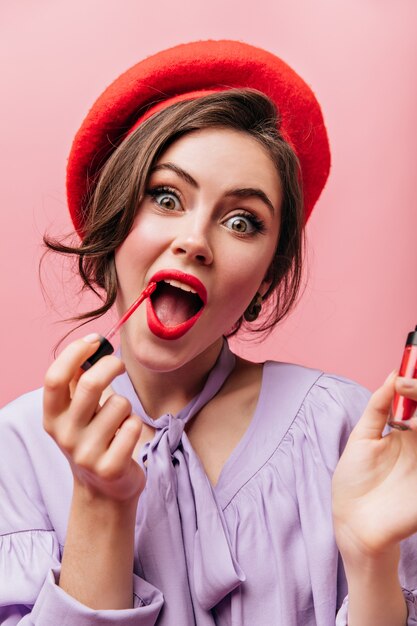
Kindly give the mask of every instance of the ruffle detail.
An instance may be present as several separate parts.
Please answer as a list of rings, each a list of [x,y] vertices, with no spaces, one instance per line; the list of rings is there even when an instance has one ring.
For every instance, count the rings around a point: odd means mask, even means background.
[[[26,623],[35,626],[72,626],[76,624],[103,626],[112,624],[123,626],[154,626],[164,602],[162,592],[137,576],[133,574],[133,608],[122,610],[94,610],[78,602],[58,586],[60,566],[60,546],[53,531],[43,530],[30,530],[0,536],[0,579],[2,583],[0,587],[0,622],[14,624],[20,623],[21,617],[33,608]]]
[[[134,591],[134,607],[130,609],[114,610],[100,610],[92,609],[80,603],[69,595],[57,585],[59,578],[59,567],[49,572],[36,603],[31,614],[32,619],[31,623],[35,626],[72,626],[79,624],[85,626],[139,626],[154,626],[156,622],[163,603],[163,598],[161,593],[151,585],[135,576],[133,581]]]
[[[0,536],[0,606],[5,605],[24,604],[33,605],[40,592],[45,579],[45,572],[60,565],[60,547],[54,532],[47,530],[28,530]]]
[[[302,624],[334,624],[334,616],[346,592],[337,588],[339,556],[333,533],[331,509],[331,483],[333,472],[353,426],[360,417],[369,398],[369,392],[350,381],[323,374],[310,388],[282,438],[274,442],[262,439],[256,430],[248,444],[268,452],[266,461],[228,502],[224,509],[224,515],[232,542],[232,547],[240,566],[247,575],[244,598],[234,597],[234,604],[238,604],[242,623],[251,623],[252,616],[246,613],[246,606],[255,605],[261,588],[264,590],[263,619],[264,624],[275,623],[277,615],[285,616],[286,626]],[[277,411],[270,404],[268,412],[263,412],[262,419],[269,423],[261,430],[272,433]],[[253,545],[253,552],[247,550],[248,545]],[[235,462],[244,463],[240,456]]]

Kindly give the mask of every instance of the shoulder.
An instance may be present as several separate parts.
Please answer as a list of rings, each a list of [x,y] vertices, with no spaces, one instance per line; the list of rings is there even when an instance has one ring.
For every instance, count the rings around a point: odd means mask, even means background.
[[[263,414],[269,416],[269,424],[286,421],[286,442],[313,453],[318,449],[322,450],[330,465],[334,465],[341,453],[354,426],[361,416],[369,400],[370,392],[360,384],[345,377],[293,364],[268,361],[264,366],[264,370],[260,401],[263,407]]]
[[[1,469],[9,459],[12,464],[17,464],[17,455],[20,463],[28,456],[34,466],[46,465],[48,461],[63,456],[53,440],[46,432],[43,427],[43,388],[39,388],[19,397],[0,409],[0,479],[1,477]]]
[[[45,463],[46,455],[53,454],[57,446],[43,428],[43,388],[38,388],[15,399],[0,409],[0,469],[2,464],[2,457],[13,459],[13,455],[17,455],[21,458],[26,455],[41,462]]]
[[[43,412],[43,390],[40,388],[19,397],[0,409],[0,479],[4,478],[5,472],[8,476],[14,466],[20,466],[21,469],[37,455],[44,456],[45,448],[49,448],[54,443],[44,430],[42,422]]]
[[[308,407],[313,415],[327,414],[331,410],[344,413],[353,427],[366,405],[370,396],[370,391],[358,383],[346,377],[290,363],[267,361],[264,366],[262,391],[266,396],[269,402],[273,402],[284,394],[296,398],[299,405],[299,409]],[[359,415],[355,417],[359,410]]]
[[[219,480],[218,494],[221,490],[221,504],[227,506],[239,492],[239,502],[245,500],[246,494],[258,488],[262,494],[268,489],[277,494],[296,494],[295,500],[307,501],[314,490],[319,491],[318,499],[328,497],[331,477],[353,428],[362,414],[371,394],[364,387],[348,378],[290,363],[267,361],[262,368],[262,380],[255,410],[250,426]],[[300,493],[306,489],[311,493],[304,498]]]
[[[39,431],[42,427],[42,406],[43,390],[40,388],[29,392],[15,399],[0,409],[0,433],[1,431],[0,444],[4,441],[4,437],[14,434],[19,434],[26,438],[30,434],[33,436],[34,431]]]

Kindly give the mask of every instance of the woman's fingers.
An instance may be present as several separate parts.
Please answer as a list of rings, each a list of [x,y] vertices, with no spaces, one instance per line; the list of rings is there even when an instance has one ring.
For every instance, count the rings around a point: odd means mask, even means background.
[[[88,424],[94,416],[97,410],[102,393],[110,384],[115,377],[123,373],[125,369],[124,364],[117,357],[111,356],[105,356],[79,378],[76,388],[73,392],[71,405],[68,412],[68,415],[73,425],[77,427],[82,427]]]
[[[142,427],[141,419],[134,415],[130,415],[120,426],[108,449],[102,456],[99,463],[98,471],[103,478],[110,480],[118,480],[126,471],[127,464],[131,461],[135,447],[139,439]]]
[[[132,461],[132,455],[141,433],[141,422],[139,418],[131,415],[131,405],[126,398],[113,394],[100,406],[103,391],[109,386],[114,378],[125,371],[124,364],[115,356],[105,356],[85,372],[80,368],[84,361],[95,352],[99,344],[99,336],[93,335],[81,340],[76,341],[66,347],[49,369],[45,378],[44,403],[44,426],[68,459],[75,478],[83,485],[112,499],[124,500],[136,497],[144,487],[145,477],[138,464]]]
[[[103,392],[117,375],[121,374],[125,370],[124,365],[118,358],[111,356],[105,356],[80,377],[68,408],[61,413],[55,416],[44,417],[44,427],[64,452],[71,457],[77,454],[81,447],[81,457],[93,455],[91,463],[102,450],[106,448],[109,440],[114,434],[122,421],[130,415],[131,409],[130,403],[126,399],[119,397],[113,399],[104,412],[99,403]],[[97,422],[98,436],[103,436],[103,427],[109,431],[106,438],[100,444],[97,436],[94,448],[89,443],[89,433],[88,426],[93,422]],[[84,463],[75,459],[76,464],[85,465]]]
[[[390,406],[394,396],[395,388],[395,381],[398,375],[398,371],[393,371],[388,377],[382,386],[372,395],[362,416],[353,430],[351,435],[352,439],[380,439],[387,422]]]
[[[70,386],[71,381],[79,374],[80,367],[85,360],[94,353],[99,344],[98,334],[90,335],[83,339],[78,340],[68,345],[51,365],[47,371],[44,382],[44,415],[46,422],[51,418],[55,417],[66,410],[71,401]]]
[[[413,400],[417,400],[417,379],[400,377],[397,377],[395,384],[395,389],[397,393]]]
[[[85,372],[80,367],[85,360],[93,354],[99,344],[98,335],[94,334],[72,343],[66,347],[49,369],[45,378],[44,401],[44,426],[46,430],[56,441],[65,453],[72,454],[83,435],[82,431],[90,422],[100,408],[99,403],[103,392],[115,377],[124,371],[124,364],[114,356],[106,356]],[[130,405],[121,416],[115,415],[120,424],[131,412]],[[117,430],[117,424],[112,434]]]
[[[108,398],[95,418],[82,430],[74,457],[74,462],[79,465],[89,469],[93,469],[99,457],[106,452],[114,438],[123,424],[131,415],[131,405],[129,401],[122,396],[114,394]]]

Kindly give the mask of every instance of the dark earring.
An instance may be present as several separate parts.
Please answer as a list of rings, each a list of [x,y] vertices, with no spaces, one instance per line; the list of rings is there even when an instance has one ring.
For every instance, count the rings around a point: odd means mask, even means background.
[[[261,311],[262,307],[262,296],[258,291],[247,308],[244,313],[244,319],[249,322],[255,321],[258,317]]]

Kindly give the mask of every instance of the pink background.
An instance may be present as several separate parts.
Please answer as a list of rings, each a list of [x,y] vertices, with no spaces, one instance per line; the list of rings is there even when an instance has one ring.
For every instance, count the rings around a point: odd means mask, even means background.
[[[1,115],[1,229],[0,266],[2,285],[1,347],[3,354],[0,405],[41,383],[55,343],[71,326],[56,322],[89,305],[78,301],[77,284],[56,257],[45,264],[44,280],[50,300],[45,302],[39,286],[38,269],[43,231],[59,234],[69,229],[64,188],[66,159],[74,133],[90,105],[107,84],[136,61],[159,50],[181,42],[211,38],[241,39],[280,55],[312,85],[323,107],[332,146],[333,164],[330,180],[308,225],[308,285],[298,309],[263,344],[237,343],[237,351],[256,360],[271,358],[298,362],[349,376],[373,388],[399,363],[406,334],[417,322],[416,108],[417,3],[413,0],[310,0],[239,2],[232,0],[185,0],[152,2],[88,0],[24,0],[0,3]],[[105,330],[110,322],[106,319],[88,330]]]

